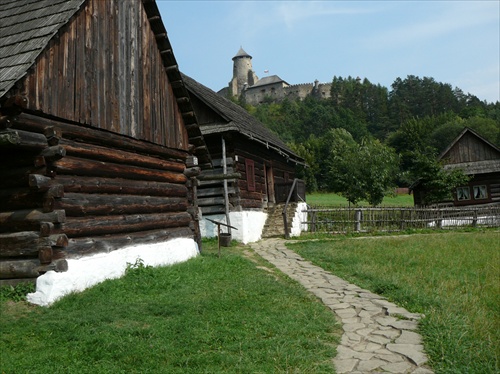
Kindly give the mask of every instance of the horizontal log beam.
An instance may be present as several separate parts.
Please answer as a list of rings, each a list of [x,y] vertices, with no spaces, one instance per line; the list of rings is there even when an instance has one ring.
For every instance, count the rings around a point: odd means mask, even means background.
[[[224,190],[222,186],[221,187],[205,188],[198,188],[197,193],[198,198],[214,196],[223,196],[224,194]],[[235,188],[233,187],[228,187],[228,194],[234,194],[235,192]]]
[[[46,175],[48,172],[46,168],[44,167],[26,166],[28,167],[20,167],[9,169],[5,169],[1,171],[2,177],[0,180],[0,188],[4,188],[25,187],[29,185],[29,175],[32,174]]]
[[[52,235],[47,236],[49,237],[44,237],[39,239],[38,244],[41,248],[43,246],[58,247],[65,247],[69,244],[69,240],[66,234],[54,234]]]
[[[62,139],[59,144],[65,147],[68,156],[72,156],[97,160],[100,161],[111,162],[121,164],[133,165],[142,167],[180,172],[184,171],[185,165],[183,162],[179,162],[161,159],[132,152],[123,151],[94,145],[90,145],[70,140]]]
[[[185,183],[187,179],[182,173],[177,173],[169,171],[143,168],[135,166],[123,165],[112,163],[72,157],[68,156],[60,160],[54,162],[51,167],[58,174],[88,176],[124,178],[138,180],[144,180],[174,183]]]
[[[63,250],[54,249],[54,257],[58,258],[75,259],[92,254],[112,251],[129,246],[141,244],[159,243],[176,238],[193,238],[193,231],[188,227],[176,227],[166,229],[142,231],[138,232],[117,235],[95,236],[91,238],[82,238],[70,239],[69,245]]]
[[[221,214],[225,212],[225,207],[223,206],[208,206],[204,207],[200,207],[203,216],[213,214]]]
[[[174,227],[183,227],[188,226],[191,220],[191,215],[185,211],[178,213],[139,214],[133,215],[109,216],[100,217],[78,218],[68,217],[62,228],[63,232],[70,238],[98,235],[114,234],[121,233],[130,233],[140,231],[169,228]]]
[[[54,207],[54,197],[41,192],[34,191],[28,188],[20,188],[18,189],[6,189],[0,190],[0,211],[6,211],[38,208],[45,212],[51,212]]]
[[[23,113],[13,118],[13,128],[26,129],[43,133],[46,127],[54,127],[60,129],[63,138],[68,139],[78,140],[102,146],[137,152],[147,155],[157,155],[166,158],[173,158],[184,162],[189,152],[178,149],[173,149],[156,144],[127,137],[123,135],[103,130],[66,123],[37,116],[32,114]]]
[[[187,196],[187,189],[185,185],[172,183],[148,181],[141,181],[116,178],[78,177],[74,176],[58,175],[55,181],[62,184],[66,192],[83,193],[96,193],[117,194],[155,196],[184,197]]]
[[[46,213],[40,210],[23,210],[8,212],[0,212],[0,233],[4,232],[21,231],[32,231],[39,228],[41,222],[63,223],[66,219],[65,212],[61,210],[56,210],[52,212]]]
[[[17,130],[8,130],[0,132],[0,147],[15,147],[32,149],[41,150],[48,147],[47,139],[44,135],[27,131]]]
[[[63,259],[57,260],[47,265],[42,265],[38,259],[23,259],[21,260],[6,260],[0,261],[0,278],[4,279],[27,278],[35,278],[44,273],[51,270],[58,272],[63,272],[68,270],[68,266],[67,261]]]
[[[184,170],[184,175],[189,178],[197,176],[201,173],[201,171],[200,167],[191,167]]]
[[[220,205],[224,206],[225,202],[224,197],[222,196],[218,197],[212,197],[202,198],[198,199],[198,204],[200,207],[207,206]]]
[[[23,257],[36,256],[38,249],[38,241],[40,237],[38,232],[34,231],[22,231],[24,232],[8,233],[0,234],[0,257]]]
[[[55,201],[55,208],[65,210],[67,216],[77,217],[86,216],[118,215],[122,214],[140,214],[174,212],[185,211],[187,208],[187,198],[175,197],[160,197],[127,195],[114,195],[92,194],[66,193],[64,197]]]
[[[55,161],[56,160],[60,159],[65,156],[66,156],[66,149],[63,147],[59,145],[54,145],[56,146],[51,146],[44,149],[40,154],[45,160],[47,162]]]
[[[6,129],[11,127],[12,125],[11,117],[9,116],[0,115],[0,129]]]
[[[220,180],[237,179],[241,177],[241,174],[239,173],[218,174],[204,174],[206,173],[199,175],[197,178],[202,181],[211,181]]]

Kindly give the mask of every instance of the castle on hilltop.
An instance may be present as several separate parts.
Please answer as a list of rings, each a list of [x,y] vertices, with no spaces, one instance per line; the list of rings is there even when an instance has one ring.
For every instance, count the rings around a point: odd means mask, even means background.
[[[317,80],[312,83],[295,84],[291,85],[276,75],[267,76],[259,79],[252,68],[252,57],[240,47],[238,53],[232,58],[233,62],[233,76],[228,86],[221,89],[218,93],[223,96],[230,97],[237,97],[242,99],[247,103],[253,105],[258,105],[269,100],[279,102],[286,98],[293,100],[298,99],[302,100],[308,96],[319,98],[330,98],[331,83],[321,83]]]

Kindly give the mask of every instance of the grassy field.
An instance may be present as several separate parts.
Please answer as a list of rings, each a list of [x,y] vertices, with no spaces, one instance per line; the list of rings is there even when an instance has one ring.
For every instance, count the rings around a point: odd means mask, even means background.
[[[493,231],[467,233],[448,233],[405,236],[312,241],[290,244],[290,248],[327,270],[362,287],[383,295],[411,311],[425,314],[420,331],[424,338],[426,350],[430,357],[430,363],[436,373],[499,373],[500,345],[500,233]]]
[[[216,257],[216,241],[208,241],[204,247],[204,254],[185,263],[163,268],[150,268],[139,265],[131,267],[123,279],[106,281],[82,293],[68,296],[47,309],[5,299],[0,300],[0,373],[300,373],[333,373],[332,359],[341,329],[335,322],[333,313],[294,282],[276,272],[266,268],[267,264],[240,246],[224,249],[222,258]]]
[[[349,205],[348,201],[343,197],[339,195],[331,193],[315,193],[311,194],[306,194],[306,201],[309,205],[314,206],[330,207],[331,206],[341,206],[345,207]],[[393,197],[385,197],[381,205],[382,206],[390,207],[394,207],[413,206],[413,196],[408,194],[402,195],[397,195]],[[370,203],[362,201],[357,205],[362,206],[369,206]]]

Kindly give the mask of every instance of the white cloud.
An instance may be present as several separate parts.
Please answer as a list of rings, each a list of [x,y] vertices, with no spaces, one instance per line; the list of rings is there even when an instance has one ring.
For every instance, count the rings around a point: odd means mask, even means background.
[[[477,26],[483,26],[493,22],[499,22],[500,3],[493,1],[446,1],[433,4],[426,4],[426,6],[431,5],[435,12],[425,12],[429,14],[426,18],[418,19],[418,15],[410,13],[412,9],[416,11],[419,10],[418,4],[413,3],[408,9],[408,17],[412,21],[402,26],[399,26],[401,19],[396,20],[398,26],[391,28],[366,39],[366,45],[379,48],[383,46],[390,47],[424,41],[445,35],[449,35],[455,32]]]
[[[334,15],[352,15],[366,13],[370,12],[369,8],[348,6],[347,7],[341,6],[342,2],[307,1],[293,2],[289,1],[287,2],[281,2],[276,9],[277,19],[284,23],[288,29],[292,29],[296,23],[312,18],[316,18]],[[323,18],[320,22],[326,22]]]
[[[323,23],[333,21],[330,19],[325,19],[324,17],[335,15],[351,15],[367,13],[373,11],[363,3],[363,6],[355,6],[348,2],[340,1],[262,1],[245,1],[231,3],[233,7],[229,17],[233,26],[237,26],[237,30],[243,35],[252,36],[258,35],[272,27],[284,27],[289,31],[293,30],[299,22],[307,22],[314,18]]]

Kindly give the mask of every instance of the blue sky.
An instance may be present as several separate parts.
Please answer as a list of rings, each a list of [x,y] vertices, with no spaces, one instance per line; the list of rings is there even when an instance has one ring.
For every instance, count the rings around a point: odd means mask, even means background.
[[[216,91],[226,86],[232,77],[232,58],[241,47],[251,55],[254,70],[259,77],[275,74],[291,84],[314,82],[315,78],[322,82],[331,82],[333,76],[368,78],[372,82],[389,88],[397,77],[404,78],[409,75],[432,77],[437,81],[450,84],[489,102],[500,101],[500,1],[440,1],[434,0],[406,1],[192,1],[156,0],[181,70],[203,84]]]

